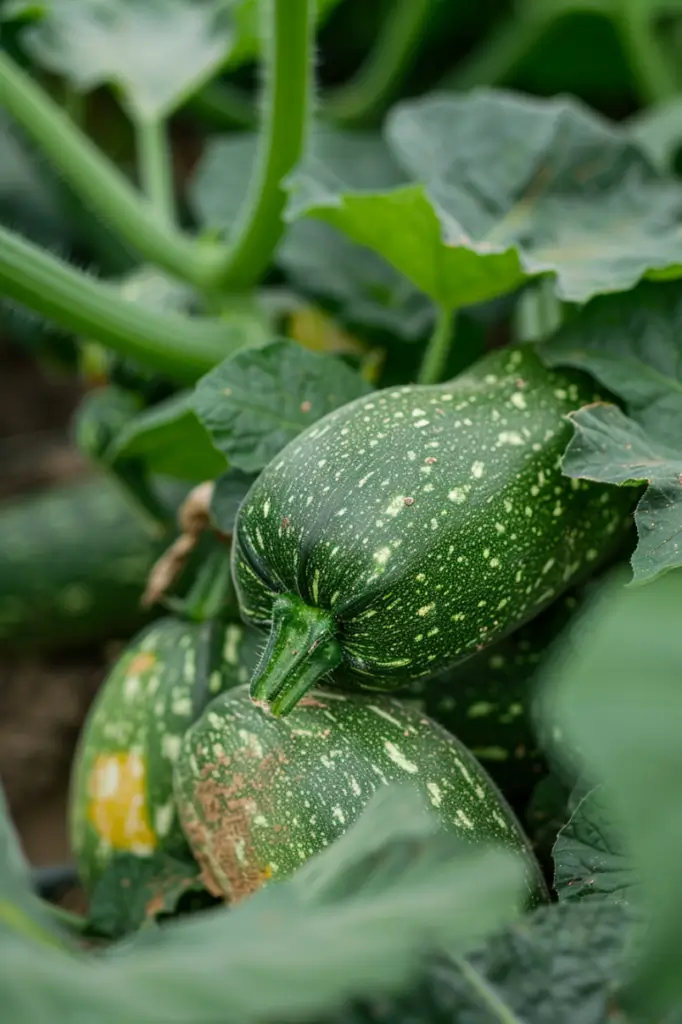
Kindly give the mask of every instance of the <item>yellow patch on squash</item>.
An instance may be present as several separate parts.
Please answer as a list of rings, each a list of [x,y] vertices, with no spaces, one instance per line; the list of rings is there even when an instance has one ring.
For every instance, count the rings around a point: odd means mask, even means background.
[[[157,837],[149,823],[146,800],[146,767],[143,757],[135,752],[122,751],[114,754],[100,755],[95,761],[89,780],[87,818],[100,837],[115,850],[129,852],[142,856],[152,854],[157,844]]]

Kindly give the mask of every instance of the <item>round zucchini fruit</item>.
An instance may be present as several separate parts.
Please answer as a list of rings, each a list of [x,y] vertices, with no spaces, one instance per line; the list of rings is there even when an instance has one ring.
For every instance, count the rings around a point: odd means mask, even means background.
[[[524,855],[530,900],[537,900],[545,890],[539,868],[514,813],[476,759],[457,739],[423,714],[389,697],[312,691],[286,719],[271,717],[251,701],[247,687],[239,687],[211,702],[200,719],[186,733],[174,771],[176,802],[182,826],[194,855],[202,867],[204,883],[212,894],[236,902],[255,892],[267,879],[284,877],[343,833],[356,819],[379,786],[408,780],[417,785],[445,828],[470,842],[495,842]]]
[[[571,584],[589,573],[614,543],[632,508],[633,491],[564,477],[560,461],[573,430],[565,415],[600,397],[594,384],[582,374],[548,371],[530,345],[493,352],[450,383],[433,386],[407,386],[368,395],[330,413],[292,441],[260,474],[238,511],[232,555],[234,576],[243,619],[270,632],[269,643],[252,683],[251,698],[269,706],[273,715],[286,715],[306,691],[339,665],[363,687],[396,691],[411,680],[439,674],[533,618]]]
[[[245,649],[251,652],[245,664],[254,664],[256,638],[240,625],[215,622],[189,622],[172,616],[158,620],[132,640],[113,666],[96,697],[80,737],[73,768],[70,796],[71,843],[82,881],[89,886],[99,877],[113,854],[124,852],[146,857],[159,850],[174,854],[186,853],[186,844],[177,819],[173,796],[172,771],[185,731],[215,695],[249,679],[243,659]]]

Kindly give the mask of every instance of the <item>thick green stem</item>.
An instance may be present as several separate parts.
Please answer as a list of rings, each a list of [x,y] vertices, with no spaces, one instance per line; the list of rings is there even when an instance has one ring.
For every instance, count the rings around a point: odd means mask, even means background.
[[[215,276],[217,266],[225,260],[223,247],[198,245],[156,215],[153,205],[137,193],[123,176],[57,104],[16,65],[6,53],[0,52],[0,106],[17,120],[83,201],[144,257],[182,278],[202,287]]]
[[[311,113],[313,88],[314,0],[261,0],[263,9],[263,60],[264,92],[262,103],[263,119],[259,149],[252,183],[233,233],[229,256],[219,275],[223,287],[233,290],[247,290],[257,282],[267,268],[283,231],[282,213],[286,197],[281,183],[301,158]]]
[[[645,104],[664,101],[678,95],[679,83],[675,70],[655,33],[655,28],[651,12],[638,0],[628,0],[617,13],[616,22],[638,90],[640,100]]]
[[[68,330],[94,339],[122,354],[183,382],[192,383],[215,365],[240,347],[243,339],[217,320],[192,318],[158,311],[125,301],[118,289],[75,270],[61,260],[0,226],[0,295],[14,300]]]
[[[267,647],[251,683],[251,697],[254,702],[267,705],[272,715],[281,716],[288,714],[309,690],[340,663],[342,654],[341,646],[335,636],[335,623],[330,613],[307,605],[298,596],[284,595],[274,602],[271,632]]]
[[[166,123],[162,120],[139,120],[135,124],[139,174],[144,193],[154,208],[159,219],[171,227],[175,222],[175,198],[171,154],[169,148]]]
[[[428,344],[418,376],[418,383],[427,385],[437,383],[442,379],[454,333],[452,324],[453,318],[452,310],[447,307],[442,307],[439,311],[434,331]]]
[[[418,53],[419,43],[434,5],[432,0],[394,0],[394,6],[386,19],[373,49],[365,62],[351,81],[332,92],[324,101],[323,110],[325,116],[344,126],[362,125],[373,120],[382,113]]]

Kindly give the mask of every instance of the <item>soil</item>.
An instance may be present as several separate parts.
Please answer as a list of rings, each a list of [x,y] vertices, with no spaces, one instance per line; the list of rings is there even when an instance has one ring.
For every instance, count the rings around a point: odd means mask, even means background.
[[[112,653],[103,648],[48,657],[9,658],[0,651],[0,775],[9,806],[30,863],[35,866],[68,864],[71,860],[66,821],[66,799],[70,766],[77,737],[86,712],[103,677]],[[88,467],[69,441],[69,421],[83,391],[77,381],[39,366],[30,354],[0,339],[0,500],[11,499],[87,475]],[[60,902],[72,910],[82,909],[82,895],[72,886],[60,892]]]

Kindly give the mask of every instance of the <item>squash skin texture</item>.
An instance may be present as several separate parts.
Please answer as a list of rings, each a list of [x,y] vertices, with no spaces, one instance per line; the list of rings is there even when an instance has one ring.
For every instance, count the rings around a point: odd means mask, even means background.
[[[368,395],[330,413],[292,441],[262,472],[239,509],[233,549],[233,573],[243,619],[264,630],[270,627],[276,600],[286,593],[332,615],[341,649],[343,675],[370,689],[396,690],[412,680],[438,675],[530,620],[572,584],[587,576],[617,541],[633,507],[633,491],[564,477],[560,461],[573,430],[566,414],[602,397],[593,382],[582,374],[547,370],[529,345],[493,352],[452,382],[443,385],[398,387]]]
[[[176,801],[182,825],[195,857],[202,867],[204,883],[213,894],[238,903],[271,879],[285,877],[347,830],[379,786],[403,782],[415,784],[446,830],[468,842],[500,844],[522,856],[526,865],[529,902],[538,902],[547,892],[537,863],[515,815],[478,762],[459,741],[426,716],[393,698],[314,690],[285,719],[270,716],[250,700],[248,687],[239,687],[215,699],[185,736],[174,774]]]
[[[241,625],[212,622],[189,622],[173,617],[157,620],[136,636],[115,662],[98,693],[82,731],[74,760],[69,799],[71,844],[83,883],[90,888],[116,853],[128,853],[147,858],[158,851],[185,857],[188,851],[174,806],[172,772],[185,731],[214,696],[249,679],[246,665],[256,660],[255,648],[263,643]]]

